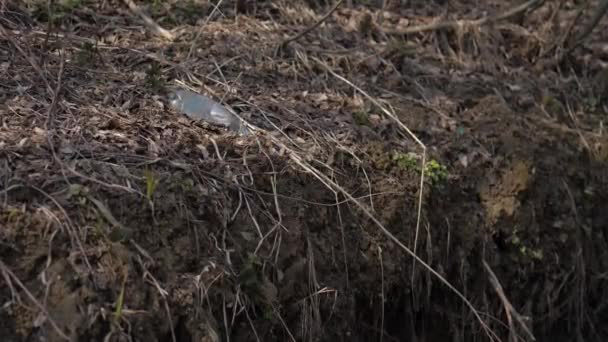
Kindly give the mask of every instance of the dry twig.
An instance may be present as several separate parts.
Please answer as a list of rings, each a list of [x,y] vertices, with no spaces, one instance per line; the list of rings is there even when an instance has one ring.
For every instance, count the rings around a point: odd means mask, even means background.
[[[602,0],[590,22],[585,26],[580,34],[576,38],[571,47],[567,50],[566,55],[570,53],[580,46],[587,37],[591,34],[594,29],[599,23],[601,19],[605,15],[608,10],[608,0]]]
[[[512,339],[515,339],[516,334],[513,323],[513,317],[517,321],[528,336],[532,341],[536,340],[534,336],[530,331],[525,323],[524,319],[515,309],[510,302],[506,296],[502,287],[497,277],[492,270],[485,260],[483,262],[484,267],[488,273],[489,279],[494,289],[501,300],[503,304],[507,318]]]
[[[213,10],[211,12],[206,18],[203,24],[199,26],[199,30],[190,47],[186,59],[189,59],[194,51],[199,40],[205,28],[210,20],[217,11],[223,0],[219,0],[214,6]]]
[[[384,34],[393,34],[400,35],[417,33],[447,29],[454,29],[467,26],[481,26],[498,22],[509,18],[519,14],[531,8],[539,6],[544,0],[528,0],[530,1],[514,7],[504,12],[494,16],[489,16],[475,20],[458,20],[435,22],[428,24],[415,26],[402,29],[383,29]]]
[[[134,14],[138,15],[144,22],[154,33],[167,39],[171,41],[174,40],[174,35],[167,30],[163,28],[159,25],[150,17],[146,14],[131,0],[123,0],[124,2]]]
[[[285,151],[288,156],[293,162],[322,183],[329,189],[340,193],[344,195],[346,199],[357,206],[363,213],[368,218],[376,225],[387,238],[392,241],[435,277],[461,299],[466,306],[470,309],[484,331],[491,341],[498,341],[500,340],[496,334],[483,319],[478,311],[462,292],[457,289],[444,277],[435,270],[402,242],[382,224],[374,214],[362,203],[352,195],[352,194],[309,163],[307,159],[272,135],[267,135],[268,138],[283,151]],[[423,156],[426,155],[426,147],[407,127],[373,98],[345,78],[337,74],[321,61],[313,57],[314,60],[322,66],[326,68],[329,73],[356,89],[368,98],[384,112],[398,123],[423,149]],[[422,186],[424,183],[424,166],[421,172],[421,179],[420,200],[418,208],[417,228],[420,224],[422,192]]]
[[[421,161],[420,186],[418,202],[416,226],[413,250],[413,254],[416,255],[421,219],[425,175],[426,155],[427,148],[425,144],[404,124],[394,114],[390,112],[375,99],[347,79],[341,76],[336,73],[324,63],[317,58],[313,57],[313,58],[319,65],[323,67],[331,74],[338,79],[347,84],[362,94],[376,106],[383,111],[384,114],[395,122],[421,147],[422,151]],[[414,258],[412,261],[412,285],[413,287],[415,271],[414,270],[418,258]]]
[[[284,41],[280,43],[278,48],[279,50],[285,48],[289,43],[298,39],[315,29],[317,27],[331,16],[331,15],[339,6],[344,0],[338,0],[330,10],[321,18],[315,23],[311,26],[297,34],[284,40]]]
[[[9,286],[14,282],[19,287],[34,304],[46,317],[50,324],[60,337],[67,341],[73,341],[61,329],[52,317],[51,317],[46,309],[35,297],[21,281],[0,259],[0,270]]]

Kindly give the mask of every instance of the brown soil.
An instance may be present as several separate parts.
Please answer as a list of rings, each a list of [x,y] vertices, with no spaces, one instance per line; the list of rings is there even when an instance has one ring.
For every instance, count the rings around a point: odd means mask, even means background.
[[[278,43],[314,24],[331,6],[313,1],[251,1],[225,2],[171,1],[136,2],[161,26],[175,34],[173,42],[154,35],[122,1],[35,1],[0,2],[0,333],[3,341],[464,341],[480,340],[529,341],[606,341],[608,313],[608,138],[603,130],[608,104],[606,19],[584,45],[557,65],[551,62],[559,50],[552,49],[578,10],[571,2],[549,2],[531,12],[493,25],[394,36],[389,30],[438,20],[473,19],[506,10],[506,2],[451,1],[447,16],[443,2],[412,1],[407,7],[389,2],[384,11],[363,1],[341,6],[321,26],[279,50]],[[260,130],[245,138],[205,123],[192,121],[169,108],[164,95],[178,80],[222,100]],[[475,313],[437,275],[444,278],[473,305]],[[414,261],[403,246],[413,251],[437,273]],[[402,126],[406,126],[427,147],[424,151]],[[426,162],[424,187],[419,186],[423,158]],[[367,93],[363,94],[336,76],[342,76]]]

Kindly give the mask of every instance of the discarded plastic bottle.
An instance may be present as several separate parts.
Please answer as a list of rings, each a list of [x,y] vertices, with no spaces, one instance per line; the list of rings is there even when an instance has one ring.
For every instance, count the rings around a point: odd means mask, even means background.
[[[223,106],[210,98],[188,90],[175,90],[168,95],[168,99],[171,106],[175,109],[183,113],[192,119],[205,121],[214,124],[223,126],[242,135],[248,135],[249,131],[246,126],[240,119],[230,112]]]

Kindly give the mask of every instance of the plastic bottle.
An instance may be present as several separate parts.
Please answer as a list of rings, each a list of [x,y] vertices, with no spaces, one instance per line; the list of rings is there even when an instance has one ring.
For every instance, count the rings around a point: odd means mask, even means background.
[[[230,112],[223,106],[217,102],[203,95],[187,90],[179,90],[171,91],[168,96],[169,104],[175,109],[195,120],[202,120],[214,124],[226,127],[231,130],[237,132],[242,135],[248,135],[249,131],[246,126],[240,119]]]

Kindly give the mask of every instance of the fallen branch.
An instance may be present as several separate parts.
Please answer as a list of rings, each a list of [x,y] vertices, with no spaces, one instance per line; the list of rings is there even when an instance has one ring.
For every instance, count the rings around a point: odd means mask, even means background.
[[[214,6],[213,10],[211,12],[206,18],[202,25],[200,25],[198,32],[191,45],[186,59],[190,59],[190,58],[196,47],[196,45],[200,38],[205,28],[210,20],[217,11],[223,0],[219,0]]]
[[[0,270],[8,286],[13,290],[15,289],[12,285],[13,282],[23,291],[31,302],[36,306],[49,322],[51,326],[56,332],[58,336],[67,341],[73,341],[59,326],[42,303],[39,302],[36,298],[29,290],[13,272],[0,260]]]
[[[513,317],[516,320],[528,336],[532,342],[536,340],[534,336],[530,331],[525,323],[525,318],[518,313],[507,298],[501,285],[497,277],[492,270],[485,260],[483,262],[484,267],[488,273],[490,282],[503,304],[507,318],[512,339],[515,340],[515,328],[513,322]]]
[[[330,10],[321,18],[314,24],[296,35],[288,38],[279,44],[279,49],[286,47],[289,43],[298,39],[315,29],[317,27],[329,17],[339,6],[344,0],[338,0]]]
[[[565,42],[568,41],[574,27],[582,16],[583,10],[581,9],[568,27],[562,39],[561,45],[565,45],[570,46],[558,52],[554,58],[547,60],[543,60],[538,64],[537,69],[540,70],[557,66],[563,62],[566,57],[583,44],[584,40],[591,34],[600,21],[608,11],[608,0],[602,0],[598,6],[594,15],[591,20],[583,29],[579,35],[568,43]],[[553,48],[560,47],[557,44]],[[547,54],[550,49],[543,56]]]
[[[529,1],[518,6],[516,6],[504,12],[494,16],[488,16],[480,19],[472,20],[457,20],[438,22],[410,27],[403,29],[383,29],[383,33],[398,35],[409,34],[448,29],[453,29],[468,26],[481,26],[493,23],[507,19],[523,12],[531,8],[540,6],[540,4],[545,0],[529,0]]]
[[[123,0],[124,2],[134,14],[138,15],[151,30],[156,34],[165,38],[169,40],[174,40],[174,35],[159,25],[151,18],[147,15],[131,0]]]
[[[583,30],[576,38],[571,47],[567,50],[566,54],[569,54],[582,44],[585,39],[589,36],[599,23],[604,16],[608,10],[608,0],[602,0],[597,9],[596,8],[596,12],[587,26],[585,26]]]

